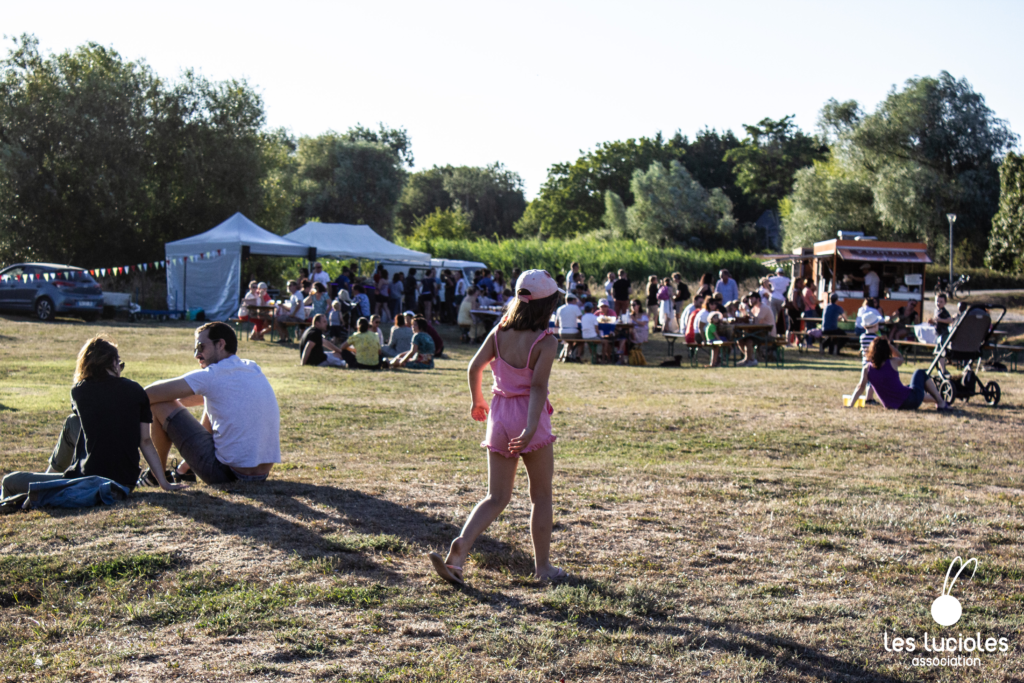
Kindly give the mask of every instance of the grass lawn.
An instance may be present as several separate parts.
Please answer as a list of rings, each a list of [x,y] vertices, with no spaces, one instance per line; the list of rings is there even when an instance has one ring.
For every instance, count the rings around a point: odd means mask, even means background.
[[[789,352],[787,368],[708,369],[556,365],[551,382],[556,448],[554,560],[573,575],[556,587],[532,582],[526,480],[521,475],[512,504],[481,540],[466,568],[469,588],[458,592],[435,578],[423,554],[445,547],[485,489],[483,426],[470,420],[465,368],[474,348],[454,344],[435,370],[375,374],[300,367],[295,347],[247,342],[238,354],[261,363],[281,402],[283,462],[264,485],[196,486],[176,494],[143,488],[124,504],[82,511],[39,510],[0,517],[0,677],[4,681],[184,680],[409,681],[817,681],[1007,681],[1024,679],[1024,400],[1024,374],[984,374],[1002,385],[1002,403],[994,409],[975,399],[953,415],[841,409],[859,376],[859,363],[850,352],[839,359]],[[51,323],[0,317],[0,472],[43,469],[66,413],[76,351],[87,337],[103,332],[119,342],[127,376],[143,384],[193,370],[191,325]],[[915,666],[926,632],[932,637],[1007,638],[1008,652],[982,653],[973,667]],[[964,617],[953,627],[938,627],[929,612],[955,555],[979,558],[980,568],[954,585]],[[893,637],[916,639],[914,653],[891,651]],[[661,361],[666,347],[655,339],[646,350],[648,361]]]

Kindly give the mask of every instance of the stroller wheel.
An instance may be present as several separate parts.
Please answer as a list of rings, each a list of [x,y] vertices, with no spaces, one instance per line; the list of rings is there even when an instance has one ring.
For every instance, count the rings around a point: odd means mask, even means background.
[[[939,382],[937,387],[940,395],[947,404],[951,404],[954,402],[956,395],[955,388],[950,378],[944,376]]]
[[[997,382],[993,381],[989,381],[983,388],[983,395],[988,405],[995,406],[999,403],[1001,396],[1001,390]]]

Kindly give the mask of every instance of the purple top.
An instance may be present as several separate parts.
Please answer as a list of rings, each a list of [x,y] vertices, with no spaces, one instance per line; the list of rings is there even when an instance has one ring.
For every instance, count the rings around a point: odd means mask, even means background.
[[[867,364],[869,381],[880,401],[886,409],[899,409],[910,394],[912,390],[901,383],[898,372],[888,359],[881,368],[875,368],[871,363]]]

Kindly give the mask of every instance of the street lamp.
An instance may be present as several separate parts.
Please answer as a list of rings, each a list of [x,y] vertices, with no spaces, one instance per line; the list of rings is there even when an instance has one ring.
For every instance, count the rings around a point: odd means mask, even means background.
[[[956,213],[947,213],[946,216],[949,223],[950,232],[949,237],[949,285],[952,286],[953,280],[953,226],[956,220]]]

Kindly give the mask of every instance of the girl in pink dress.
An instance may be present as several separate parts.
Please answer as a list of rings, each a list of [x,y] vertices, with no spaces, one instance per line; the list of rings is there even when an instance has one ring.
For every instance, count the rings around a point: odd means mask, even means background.
[[[487,422],[486,438],[481,445],[489,451],[488,494],[473,509],[458,538],[454,539],[446,558],[435,552],[428,555],[437,574],[450,583],[463,586],[463,566],[477,537],[494,521],[510,502],[520,456],[528,473],[532,506],[531,529],[535,558],[535,578],[546,580],[567,577],[565,571],[551,564],[549,558],[552,519],[553,437],[549,415],[554,411],[548,401],[548,381],[552,364],[557,354],[557,339],[550,334],[548,323],[562,292],[547,271],[530,270],[523,273],[516,284],[516,297],[498,326],[490,332],[469,365],[469,381],[472,398],[471,414],[474,420]],[[481,387],[483,369],[489,365],[493,374],[492,403],[488,406]]]

